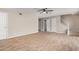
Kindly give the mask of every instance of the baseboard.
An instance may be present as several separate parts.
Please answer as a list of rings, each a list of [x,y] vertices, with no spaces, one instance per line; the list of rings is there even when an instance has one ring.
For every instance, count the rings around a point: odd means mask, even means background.
[[[76,36],[79,36],[79,32],[71,32],[68,34],[74,36],[72,35]]]
[[[18,35],[11,36],[9,37],[8,35],[8,39],[21,36],[25,35],[27,34],[20,34]]]
[[[54,32],[56,33],[67,34],[64,32]]]
[[[33,34],[38,32],[32,32],[34,33],[26,34],[22,34],[11,36],[9,37],[8,35],[8,39],[18,37],[26,35],[28,35]]]

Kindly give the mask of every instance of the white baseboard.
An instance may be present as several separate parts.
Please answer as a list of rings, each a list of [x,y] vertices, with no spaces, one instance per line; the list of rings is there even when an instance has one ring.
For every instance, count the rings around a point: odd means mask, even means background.
[[[18,34],[20,35],[8,36],[8,39],[21,36],[25,35],[27,34]]]
[[[34,33],[27,34],[21,34],[12,36],[8,36],[8,39],[16,37],[24,36],[25,35],[29,35],[35,33],[38,33],[36,32],[32,32]]]
[[[70,32],[69,35],[75,36],[79,36],[79,32]]]

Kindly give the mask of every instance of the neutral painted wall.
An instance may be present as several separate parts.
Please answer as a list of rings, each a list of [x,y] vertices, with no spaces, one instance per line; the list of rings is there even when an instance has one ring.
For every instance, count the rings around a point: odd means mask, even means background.
[[[9,14],[8,12],[8,30],[9,28],[8,33],[8,37],[13,37],[17,36],[30,34],[38,32],[38,18],[35,14],[31,13],[23,13],[23,15],[19,15],[19,14],[15,12],[15,13],[10,12]]]
[[[64,20],[64,23],[69,24],[69,28],[70,32],[79,32],[79,15],[64,15],[63,17],[62,15],[62,20]]]

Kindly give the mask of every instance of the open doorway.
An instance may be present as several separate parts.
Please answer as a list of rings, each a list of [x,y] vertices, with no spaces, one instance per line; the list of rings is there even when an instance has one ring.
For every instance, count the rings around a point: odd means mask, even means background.
[[[39,24],[38,23],[39,27],[39,32],[51,32],[51,20],[49,19],[44,18],[44,19],[39,18],[39,22],[38,20]]]

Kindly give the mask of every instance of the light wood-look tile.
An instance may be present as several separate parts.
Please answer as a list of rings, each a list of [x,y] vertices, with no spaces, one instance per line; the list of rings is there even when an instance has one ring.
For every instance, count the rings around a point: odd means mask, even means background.
[[[64,34],[51,33],[47,32],[39,32],[34,34],[28,35],[27,35],[19,37],[9,39],[5,40],[1,40],[0,43],[0,51],[75,51],[79,50],[79,37],[77,36],[78,37],[74,36],[68,36]]]

